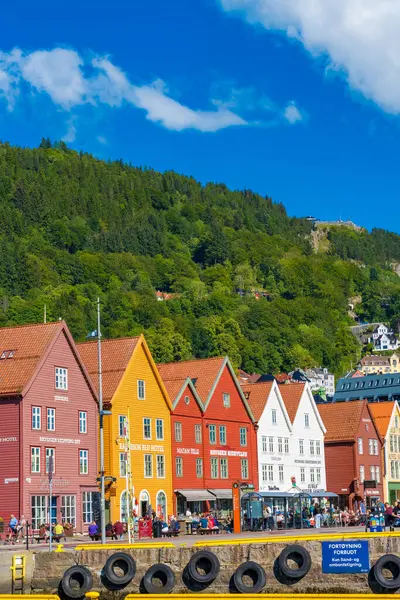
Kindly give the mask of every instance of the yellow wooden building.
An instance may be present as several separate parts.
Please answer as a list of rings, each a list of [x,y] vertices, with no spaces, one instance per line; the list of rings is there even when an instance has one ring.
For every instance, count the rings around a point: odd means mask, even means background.
[[[166,519],[173,509],[171,442],[171,430],[170,421],[171,403],[144,337],[136,337],[102,341],[103,400],[105,409],[110,410],[112,414],[104,417],[105,462],[106,488],[106,518],[114,522],[118,520],[127,522],[129,505],[133,514],[142,517],[151,510]],[[78,343],[78,351],[95,385],[98,383],[97,342]],[[129,455],[126,451],[129,445],[130,450]]]

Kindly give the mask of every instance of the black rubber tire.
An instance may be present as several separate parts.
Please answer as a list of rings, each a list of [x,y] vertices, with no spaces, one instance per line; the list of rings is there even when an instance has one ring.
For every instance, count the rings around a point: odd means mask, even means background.
[[[373,573],[376,581],[381,587],[388,589],[396,589],[400,588],[400,558],[397,556],[392,554],[388,554],[381,557],[375,564],[373,569]],[[391,571],[393,575],[393,579],[387,579],[383,573],[383,569]]]
[[[122,552],[117,552],[108,557],[103,569],[103,573],[104,575],[110,583],[121,586],[125,586],[131,582],[135,576],[136,572],[136,562],[129,554]],[[114,572],[114,568],[119,567],[123,572],[122,576]]]
[[[233,581],[236,588],[239,593],[248,594],[255,594],[260,592],[266,585],[266,574],[264,569],[258,564],[252,561],[246,561],[237,568],[233,576]],[[253,581],[253,585],[247,586],[243,581],[243,576],[248,575]]]
[[[219,574],[220,568],[220,563],[218,557],[213,553],[209,551],[199,551],[192,556],[187,566],[188,572],[191,578],[198,583],[206,584],[215,580]],[[201,565],[205,572],[204,574],[199,573],[197,567]]]
[[[158,563],[149,568],[146,572],[143,579],[143,585],[147,594],[167,594],[171,592],[175,585],[176,581],[175,575],[170,567],[162,563]],[[153,580],[155,577],[159,578],[163,585],[161,586],[154,585]]]
[[[76,565],[70,568],[63,575],[61,582],[62,589],[65,595],[73,599],[78,599],[84,597],[86,593],[92,589],[93,585],[93,578],[91,572],[85,567]]]
[[[303,547],[299,545],[289,545],[280,553],[278,560],[279,569],[285,576],[293,580],[300,579],[304,577],[309,572],[312,563],[310,553]],[[298,569],[292,569],[288,564],[288,559],[294,560],[298,565]]]

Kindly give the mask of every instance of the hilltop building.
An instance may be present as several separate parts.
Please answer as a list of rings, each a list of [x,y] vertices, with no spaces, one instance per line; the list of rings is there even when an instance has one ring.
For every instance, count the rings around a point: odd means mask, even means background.
[[[391,400],[400,400],[400,373],[390,374],[382,375],[370,375],[359,377],[351,377],[339,379],[333,399],[335,402],[362,399],[367,399],[369,402]]]
[[[395,353],[390,356],[382,356],[370,355],[364,356],[361,360],[359,365],[359,369],[362,373],[366,375],[371,374],[375,374],[396,373],[400,372],[400,357]]]
[[[376,351],[397,350],[399,347],[399,341],[395,334],[393,330],[389,328],[385,325],[381,323],[376,326],[373,331],[371,341],[373,344],[374,350]]]

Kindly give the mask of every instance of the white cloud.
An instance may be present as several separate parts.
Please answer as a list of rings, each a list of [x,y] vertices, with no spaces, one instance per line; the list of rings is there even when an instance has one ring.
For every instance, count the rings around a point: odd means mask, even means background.
[[[63,137],[62,140],[67,143],[71,143],[75,141],[77,132],[77,129],[75,124],[75,120],[72,116],[67,123],[68,128],[66,133]]]
[[[0,98],[4,98],[10,111],[13,109],[16,100],[19,94],[19,77],[18,62],[21,54],[19,50],[16,49],[7,54],[0,52]]]
[[[291,101],[286,107],[284,111],[283,115],[287,122],[292,125],[302,121],[303,120],[303,116],[302,114],[296,105],[294,101]]]
[[[289,37],[300,40],[313,55],[327,55],[332,67],[345,73],[351,87],[357,90],[387,111],[396,114],[400,112],[400,0],[219,0],[226,11],[239,11],[252,23],[259,23],[268,29],[284,31]]]
[[[104,137],[106,136],[98,135],[96,138],[99,143],[103,145],[107,145],[108,142],[106,138]]]

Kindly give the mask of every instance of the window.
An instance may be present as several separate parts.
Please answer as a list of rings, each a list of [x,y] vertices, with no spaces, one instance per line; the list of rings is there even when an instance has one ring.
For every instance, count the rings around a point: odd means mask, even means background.
[[[144,417],[146,418],[143,418],[143,438],[147,440],[151,440],[151,420],[152,419]],[[175,440],[178,441],[182,441],[180,440]]]
[[[285,438],[284,440],[285,454],[289,454],[289,438]]]
[[[64,523],[68,522],[75,527],[76,525],[76,496],[71,495],[61,496],[61,506],[62,522]]]
[[[268,480],[269,482],[273,482],[274,480],[274,470],[273,465],[268,465]]]
[[[209,440],[211,444],[216,444],[216,426],[214,425],[209,425]]]
[[[360,465],[360,483],[363,483],[365,479],[365,470],[364,465]]]
[[[182,423],[180,422],[175,422],[174,426],[175,440],[177,442],[182,442]]]
[[[127,473],[127,457],[125,452],[121,452],[119,455],[119,465],[120,477],[126,477]]]
[[[279,481],[281,483],[285,482],[284,481],[284,470],[283,465],[279,465],[278,469]]]
[[[320,483],[321,481],[321,468],[316,468],[316,479],[317,483]]]
[[[304,455],[304,441],[303,439],[299,439],[299,453],[300,455]]]
[[[195,424],[195,442],[200,444],[202,441],[202,437],[201,424]]]
[[[395,477],[397,481],[399,478],[399,462],[397,461],[395,461]]]
[[[163,440],[164,438],[164,424],[163,419],[156,419],[156,439],[159,440]]]
[[[278,438],[278,453],[281,454],[283,453],[283,440],[282,438]]]
[[[268,451],[268,447],[267,438],[266,436],[262,436],[262,452],[266,453]]]
[[[316,446],[316,455],[320,456],[321,452],[321,444],[320,440],[316,440],[315,444]]]
[[[276,425],[277,423],[277,411],[276,409],[272,409],[271,414],[271,420],[273,425]]]
[[[40,473],[40,448],[38,447],[32,447],[31,450],[31,472],[34,473]]]
[[[125,437],[125,428],[126,416],[124,415],[119,415],[119,421],[118,419],[119,425],[119,437]]]
[[[42,524],[47,522],[48,518],[46,504],[47,506],[47,497],[44,495],[40,495],[36,496],[32,496],[31,501],[31,512],[32,530],[39,529]]]
[[[144,457],[144,477],[147,478],[151,478],[153,475],[153,464],[152,455],[150,454],[145,454]]]
[[[52,457],[52,461],[53,463],[52,468],[52,472],[55,473],[55,449],[53,448],[46,448],[46,473],[49,473],[50,457]]]
[[[87,412],[84,411],[80,411],[79,414],[79,433],[84,434],[88,433],[87,432]]]
[[[391,461],[391,478],[394,479],[395,479],[395,465],[394,461]]]
[[[390,437],[390,452],[393,453],[394,451],[394,437],[392,434]]]
[[[211,458],[211,478],[216,479],[218,478],[218,459],[216,458]]]
[[[47,411],[47,430],[50,431],[55,431],[55,409],[53,408],[48,408]]]
[[[41,428],[41,408],[39,407],[32,407],[32,429],[35,430],[40,430]]]
[[[301,483],[305,483],[305,468],[300,468],[300,479]]]
[[[196,461],[196,476],[199,478],[203,476],[203,461],[201,458],[197,458]]]
[[[247,446],[247,428],[245,427],[241,427],[240,430],[240,446]]]
[[[82,505],[83,523],[87,524],[92,522],[94,517],[93,510],[93,506],[94,492],[82,492]]]
[[[395,428],[397,429],[399,426],[399,417],[397,416],[395,416]],[[393,361],[396,362],[397,364],[397,361]]]
[[[363,453],[363,438],[358,438],[358,451],[359,455],[362,455]]]
[[[65,368],[56,367],[55,370],[55,388],[59,390],[67,390],[68,388],[68,370]]]
[[[273,437],[269,437],[269,452],[272,453],[274,452],[274,439]]]
[[[378,452],[378,440],[376,439],[374,439],[373,442],[374,455],[378,456],[376,455],[380,454]]]
[[[79,469],[80,474],[88,474],[88,450],[79,450]]]
[[[219,437],[220,445],[226,445],[226,426],[220,426],[219,429]]]
[[[224,458],[223,458],[221,459],[220,460],[220,475],[221,479],[228,479],[228,459]]]
[[[145,398],[145,381],[143,380],[138,380],[137,383],[137,391],[138,399],[140,400],[144,400]]]
[[[375,466],[371,466],[370,469],[370,478],[373,482],[375,479]]]
[[[374,454],[374,448],[373,444],[374,440],[373,439],[369,439],[369,454],[372,455]]]
[[[315,440],[311,440],[309,441],[310,449],[310,454],[313,455],[315,454],[314,441]]]
[[[310,481],[311,483],[315,483],[315,470],[314,468],[310,468]]]
[[[241,459],[241,475],[242,479],[248,479],[248,459]]]
[[[223,405],[225,408],[229,408],[230,406],[230,394],[228,393],[224,393],[223,396]]]
[[[156,457],[157,471],[157,478],[165,478],[165,459],[164,455],[157,455]]]
[[[264,464],[262,466],[262,481],[265,482],[268,480],[268,466]]]
[[[310,423],[309,414],[307,413],[305,413],[304,418],[305,427],[308,428],[310,427]]]
[[[375,468],[375,475],[377,483],[380,483],[380,468],[381,467],[377,466]]]
[[[184,397],[184,401],[186,405],[189,405],[190,401],[190,397],[187,395]]]
[[[175,466],[176,476],[179,477],[183,477],[183,461],[182,457],[177,457],[175,460]]]

